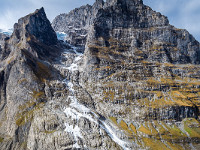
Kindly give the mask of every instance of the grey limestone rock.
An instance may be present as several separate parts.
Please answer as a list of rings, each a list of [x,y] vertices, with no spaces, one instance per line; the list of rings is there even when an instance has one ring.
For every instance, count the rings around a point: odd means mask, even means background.
[[[2,49],[3,53],[0,64],[0,149],[13,150],[58,149],[56,150],[67,149],[121,149],[120,146],[113,141],[106,132],[105,129],[101,128],[98,122],[98,117],[91,113],[90,115],[76,108],[71,108],[70,104],[74,101],[76,94],[78,99],[85,97],[84,100],[79,100],[80,103],[80,108],[91,107],[93,110],[93,101],[88,93],[79,85],[78,80],[79,73],[78,70],[73,72],[69,71],[60,72],[59,67],[61,58],[60,54],[64,48],[71,48],[62,43],[58,42],[54,32],[46,16],[43,8],[42,8],[22,18],[15,25],[13,34],[5,43],[5,47]],[[73,93],[69,86],[68,87],[64,81],[65,78],[72,82],[75,86],[74,87],[77,91]],[[67,58],[61,61],[67,65],[71,65],[74,61],[75,57],[72,57],[70,62]],[[82,114],[83,117],[75,119],[74,116],[78,115]],[[88,120],[87,116],[93,117],[93,119]],[[70,56],[77,55],[73,51]],[[65,108],[69,108],[69,111],[65,112]],[[60,67],[64,70],[68,70],[65,67]],[[62,77],[68,73],[68,77]],[[104,136],[99,134],[105,132]],[[77,132],[76,128],[80,129]],[[74,112],[78,114],[73,115]],[[92,139],[91,143],[89,139]]]
[[[68,34],[66,41],[67,41],[71,44],[84,47],[86,42],[88,30],[90,29],[90,25],[94,24],[93,23],[93,20],[99,9],[103,8],[104,4],[104,1],[102,0],[97,0],[92,6],[90,5],[86,5],[71,11],[67,14],[64,13],[59,15],[53,20],[52,25],[55,31],[64,32]]]
[[[57,43],[57,39],[55,31],[52,28],[49,21],[46,16],[45,11],[44,13],[44,8],[42,8],[35,11],[35,12],[20,19],[19,20],[14,26],[14,31],[12,37],[13,39],[14,37],[17,42],[19,41],[28,38],[35,38],[35,40],[39,40],[38,41],[47,45],[56,45]]]
[[[50,48],[49,45],[53,45],[57,44],[57,40],[56,35],[46,17],[43,7],[33,13],[19,20],[18,24],[15,24],[14,32],[10,38],[5,41],[5,45],[2,50],[0,69],[0,79],[1,77],[0,88],[1,92],[0,97],[0,111],[1,117],[0,124],[1,137],[3,140],[1,143],[1,148],[3,147],[6,149],[26,149],[27,143],[28,134],[30,129],[34,114],[49,98],[45,93],[45,82],[49,82],[56,78],[57,79],[62,78],[59,73],[49,64],[38,58],[46,58],[51,57],[44,50],[55,50],[55,48]],[[51,129],[51,126],[46,128]]]
[[[32,13],[20,19],[14,26],[14,31],[11,37],[3,41],[3,45],[0,49],[0,148],[7,150],[41,150],[92,149],[105,150],[110,149],[114,150],[125,149],[156,149],[180,147],[184,149],[199,149],[199,126],[199,96],[200,78],[199,74],[200,50],[199,43],[188,31],[176,28],[170,25],[167,18],[158,12],[153,11],[150,7],[144,5],[142,0],[96,0],[92,6],[86,5],[75,9],[66,14],[62,14],[56,17],[51,25],[48,20],[43,8],[39,9]],[[55,31],[64,32],[68,35],[65,42],[57,40]]]
[[[197,78],[198,66],[200,59],[200,51],[199,42],[186,30],[182,29],[178,29],[169,24],[167,17],[159,13],[154,11],[149,7],[144,5],[142,0],[107,0],[106,2],[96,1],[100,7],[91,6],[90,9],[96,9],[91,13],[82,15],[92,15],[90,22],[85,26],[80,28],[86,28],[87,40],[83,45],[85,49],[82,63],[80,63],[79,83],[87,92],[93,101],[95,110],[102,115],[108,117],[115,117],[114,122],[121,126],[125,120],[127,126],[134,124],[136,130],[140,130],[145,123],[149,124],[153,123],[156,130],[158,126],[154,124],[155,120],[159,122],[165,121],[170,124],[177,126],[182,130],[184,127],[178,126],[187,118],[193,118],[198,119],[199,111],[198,104],[194,103],[194,98],[188,98],[192,105],[183,104],[176,102],[181,99],[181,96],[177,98],[174,93],[178,91],[185,94],[185,85],[182,85],[177,78],[178,75],[183,81],[187,77],[192,78],[196,78],[198,83],[199,75]],[[57,30],[66,32],[70,31],[58,22],[67,23],[77,17],[69,14],[62,14],[68,18],[61,18],[58,16],[54,21],[52,25]],[[191,65],[196,68],[196,72],[189,73]],[[194,86],[194,89],[188,89],[188,93],[193,93],[198,86]],[[137,132],[140,138],[146,135],[139,131]],[[187,102],[186,97],[182,96],[182,102]],[[132,137],[121,135],[120,138],[132,138]],[[186,138],[179,138],[184,141],[192,142]],[[78,11],[83,9],[79,8],[70,12]],[[150,128],[150,125],[144,125],[145,127]],[[78,39],[80,35],[76,34]],[[179,144],[180,140],[176,139]],[[169,99],[169,103],[165,104]],[[183,146],[187,148],[187,144]],[[55,22],[58,23],[55,27]]]
[[[1,47],[3,47],[6,39],[10,37],[9,36],[2,33],[0,33],[0,43]]]

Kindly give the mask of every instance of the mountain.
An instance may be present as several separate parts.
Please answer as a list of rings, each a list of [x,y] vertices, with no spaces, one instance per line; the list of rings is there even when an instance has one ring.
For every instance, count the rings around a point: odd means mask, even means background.
[[[5,39],[9,37],[9,35],[10,37],[13,31],[13,29],[7,29],[9,30],[1,29],[0,30],[0,46],[3,46],[4,44]]]
[[[200,100],[200,44],[187,30],[178,29],[171,25],[166,17],[143,4],[143,0],[101,0],[97,0],[92,6],[86,5],[75,9],[66,14],[58,15],[51,24],[47,18],[43,7],[20,19],[14,26],[14,30],[11,36],[2,39],[2,45],[0,49],[0,148],[6,150],[22,150],[51,149],[55,150],[78,149],[110,149],[114,150],[123,149],[150,149],[154,150],[161,149],[200,149],[200,124],[199,120]]]

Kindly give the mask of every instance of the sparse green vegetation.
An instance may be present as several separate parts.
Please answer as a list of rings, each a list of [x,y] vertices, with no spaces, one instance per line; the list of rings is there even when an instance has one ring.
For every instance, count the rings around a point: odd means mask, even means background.
[[[40,92],[35,91],[34,90],[32,95],[34,99],[42,98],[45,94],[43,91],[38,91]]]
[[[34,111],[35,111],[39,109],[43,106],[44,103],[43,102],[41,103],[36,104],[35,102],[31,103],[28,102],[27,104],[19,106],[19,108],[21,111],[21,113],[18,113],[16,116],[16,125],[21,126],[22,126],[28,122],[31,122],[33,118]],[[34,108],[31,108],[32,107]]]
[[[191,136],[189,137],[196,138],[200,138],[200,124],[196,119],[192,118],[188,118],[183,121],[184,125],[184,128],[186,132]]]
[[[117,118],[115,117],[109,117],[111,121],[117,125],[118,123],[117,122]]]
[[[33,115],[34,109],[33,109],[29,111],[25,111],[22,113],[17,115],[19,116],[17,117],[18,119],[16,121],[16,125],[21,126],[23,126],[26,122],[30,122],[33,118]]]
[[[22,84],[28,82],[26,78],[23,78],[19,80],[18,83],[18,84]]]
[[[0,137],[0,143],[2,143],[4,139],[3,137]]]
[[[48,134],[52,134],[53,133],[57,131],[55,130],[49,131],[45,130],[44,133]]]
[[[46,79],[50,79],[52,75],[51,71],[48,67],[48,65],[47,67],[44,63],[37,61],[37,67],[36,74],[39,79],[43,82],[45,82]]]

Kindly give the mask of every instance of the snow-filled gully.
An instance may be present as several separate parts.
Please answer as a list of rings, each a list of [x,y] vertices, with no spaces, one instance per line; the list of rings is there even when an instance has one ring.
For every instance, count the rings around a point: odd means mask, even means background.
[[[111,125],[107,120],[101,120],[96,113],[91,110],[82,104],[78,102],[78,101],[75,95],[75,91],[73,87],[74,86],[73,83],[68,80],[66,80],[62,81],[66,84],[69,90],[69,94],[70,93],[68,97],[71,101],[71,102],[67,108],[65,108],[64,113],[65,113],[67,117],[77,120],[81,118],[82,117],[86,118],[92,122],[97,123],[95,124],[100,124],[100,127],[105,130],[112,140],[122,147],[124,150],[128,150],[131,148],[128,148],[128,142],[122,140],[116,135],[116,131],[114,129]],[[80,148],[77,141],[78,141],[78,138],[83,138],[82,133],[81,135],[81,130],[78,126],[70,125],[67,121],[65,124],[66,127],[64,131],[72,133],[76,141],[76,143],[72,146],[75,148]],[[75,51],[76,56],[73,63],[68,67],[63,67],[63,69],[67,69],[72,72],[79,69],[78,68],[77,62],[82,58],[82,54],[77,52],[76,49],[76,47],[73,47],[74,53]]]

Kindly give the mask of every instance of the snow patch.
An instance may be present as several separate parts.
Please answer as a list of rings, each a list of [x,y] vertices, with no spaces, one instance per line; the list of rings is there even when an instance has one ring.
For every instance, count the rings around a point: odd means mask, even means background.
[[[81,61],[81,59],[83,55],[83,54],[78,52],[77,49],[79,48],[69,45],[72,47],[73,51],[75,54],[76,55],[73,62],[70,66],[65,68],[66,69],[70,70],[72,72],[78,70],[78,65],[77,64],[80,59]],[[64,56],[67,57],[66,55],[71,53],[69,51],[65,51],[67,52],[64,52]]]
[[[116,133],[110,125],[104,121],[100,120],[98,117],[98,115],[93,112],[88,108],[82,104],[78,103],[78,102],[75,96],[74,95],[73,83],[68,81],[65,81],[65,82],[71,93],[71,94],[68,98],[72,99],[71,100],[70,107],[67,107],[64,111],[67,117],[71,117],[73,119],[78,120],[82,117],[86,118],[91,121],[96,123],[97,124],[99,123],[95,120],[99,120],[100,122],[100,126],[106,131],[113,141],[114,141],[118,144],[125,150],[129,150],[127,142],[126,142],[122,140],[118,137],[117,137]],[[66,123],[66,128],[68,128],[69,129],[65,131],[69,132],[74,133],[74,136],[77,137],[82,137],[81,133],[80,132],[80,128],[79,128],[76,126],[72,128],[72,127],[67,124]]]
[[[65,131],[70,133],[74,135],[76,139],[77,138],[79,137],[82,138],[84,137],[81,135],[80,128],[77,126],[70,125],[66,123],[65,126],[66,126]]]
[[[70,93],[68,97],[68,101],[69,99],[71,100],[69,105],[64,111],[67,117],[77,121],[82,117],[87,119],[97,124],[100,124],[101,129],[102,128],[107,132],[111,139],[119,145],[125,150],[129,150],[127,142],[120,139],[117,135],[115,129],[112,127],[113,126],[105,121],[101,120],[97,114],[90,109],[85,106],[84,105],[79,103],[75,95],[75,92],[73,83],[66,79],[63,81],[67,86],[68,88]],[[76,55],[72,64],[68,67],[63,67],[63,69],[67,69],[71,71],[72,72],[79,69],[77,64],[79,60],[81,60],[83,54],[78,52],[76,47],[71,46]],[[78,137],[83,138],[82,133],[81,135],[81,130],[77,125],[75,126],[68,124],[70,123],[65,123],[66,128],[65,131],[73,134],[75,138],[75,140],[78,141]],[[80,147],[77,142],[73,146],[77,148],[79,148]]]
[[[65,39],[68,35],[64,32],[56,32],[57,38],[59,40],[61,40],[65,41]]]
[[[71,71],[75,71],[78,70],[78,65],[74,63],[71,65],[69,65],[71,66],[66,68]]]
[[[119,145],[125,150],[130,150],[130,148],[128,148],[128,146],[127,142],[126,142],[122,140],[118,137],[117,136],[116,134],[109,124],[108,125],[105,121],[101,121],[102,125],[103,124],[102,128],[104,128],[113,141]]]

